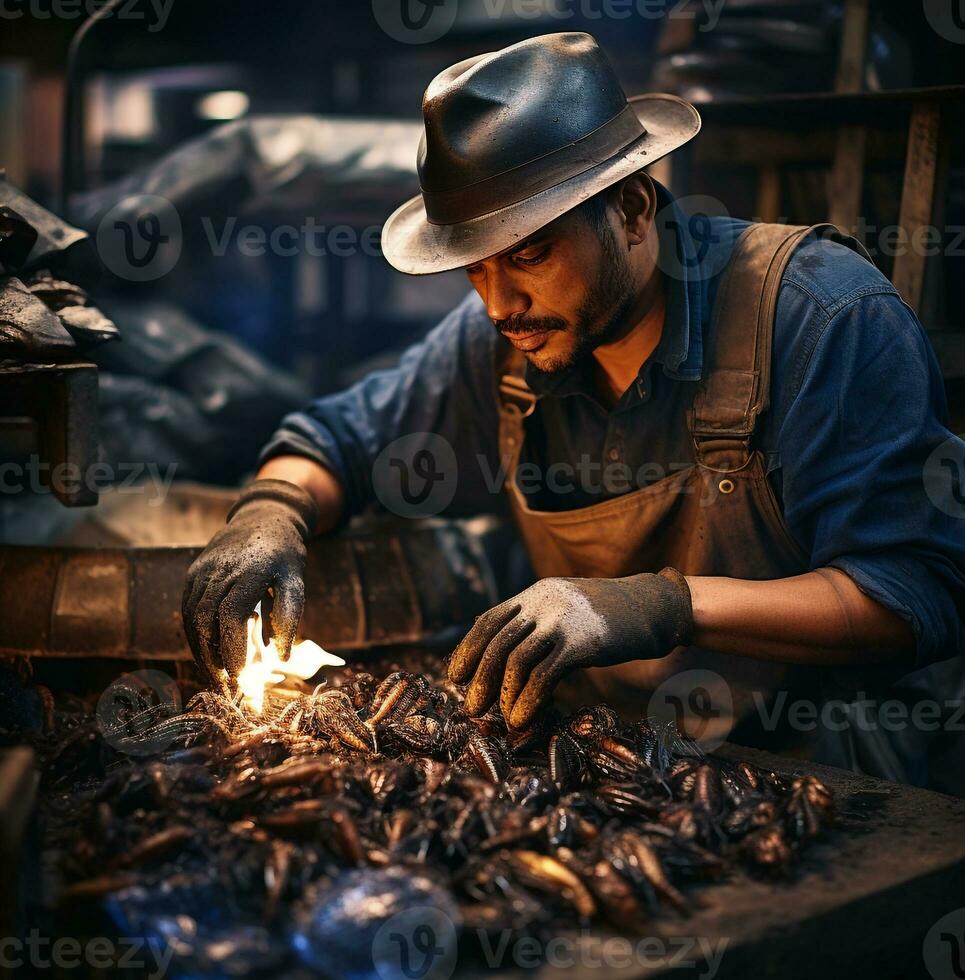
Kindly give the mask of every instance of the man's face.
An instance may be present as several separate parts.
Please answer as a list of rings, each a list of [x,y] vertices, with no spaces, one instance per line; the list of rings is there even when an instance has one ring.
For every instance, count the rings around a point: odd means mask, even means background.
[[[518,348],[535,368],[546,373],[566,370],[599,345],[618,336],[635,301],[635,296],[627,250],[619,248],[613,228],[597,229],[579,212],[569,212],[514,248],[467,268],[469,279],[481,297],[496,328]]]

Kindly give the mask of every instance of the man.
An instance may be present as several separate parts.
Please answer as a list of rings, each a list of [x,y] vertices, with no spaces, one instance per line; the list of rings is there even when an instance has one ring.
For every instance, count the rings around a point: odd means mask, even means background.
[[[236,672],[245,659],[245,619],[268,588],[273,595],[272,626],[283,650],[292,642],[303,604],[302,570],[308,538],[331,531],[373,502],[372,466],[381,450],[403,434],[434,433],[452,445],[460,468],[453,514],[495,509],[484,473],[507,473],[505,497],[540,581],[479,618],[451,659],[451,679],[468,684],[466,709],[478,716],[497,702],[510,726],[526,727],[575,668],[585,668],[599,695],[629,710],[646,708],[647,692],[687,667],[701,666],[727,679],[739,720],[753,716],[754,696],[850,672],[858,686],[926,666],[962,651],[965,544],[954,516],[929,502],[922,471],[933,450],[948,439],[942,381],[922,327],[856,242],[825,226],[816,231],[714,218],[692,228],[664,189],[641,170],[698,133],[695,108],[672,96],[626,97],[593,38],[576,33],[543,36],[456,65],[434,79],[424,97],[425,135],[418,159],[422,195],[402,206],[384,226],[384,254],[396,268],[417,275],[464,267],[475,291],[398,364],[288,418],[264,452],[257,480],[243,491],[227,522],[189,572],[184,604],[185,627],[200,662],[209,673]],[[587,465],[600,480],[574,479]]]

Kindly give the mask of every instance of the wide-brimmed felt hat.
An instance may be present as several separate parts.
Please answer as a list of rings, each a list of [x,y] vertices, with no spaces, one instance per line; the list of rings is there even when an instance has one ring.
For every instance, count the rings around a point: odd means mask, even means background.
[[[649,94],[627,98],[608,60],[593,37],[584,33],[558,33],[535,37],[496,52],[472,57],[440,73],[427,88],[423,102],[425,128],[417,158],[422,193],[396,209],[383,227],[382,252],[395,268],[410,274],[429,274],[471,265],[515,245],[594,194],[635,173],[689,141],[700,129],[700,115],[690,103],[670,94]]]

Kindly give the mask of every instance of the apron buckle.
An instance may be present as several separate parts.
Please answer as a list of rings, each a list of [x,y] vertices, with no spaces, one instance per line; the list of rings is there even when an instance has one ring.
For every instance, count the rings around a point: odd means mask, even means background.
[[[724,474],[740,472],[749,466],[753,458],[750,434],[742,435],[717,432],[693,432],[693,441],[696,461],[702,468],[715,473]]]
[[[535,409],[538,397],[526,384],[522,378],[511,374],[505,374],[500,378],[499,388],[502,404],[505,410],[514,415],[518,414],[519,418],[525,418],[531,415]]]

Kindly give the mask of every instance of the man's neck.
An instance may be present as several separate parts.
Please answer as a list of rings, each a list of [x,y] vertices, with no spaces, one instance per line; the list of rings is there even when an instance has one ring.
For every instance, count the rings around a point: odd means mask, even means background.
[[[595,349],[593,353],[594,361],[593,373],[596,390],[603,403],[609,407],[614,406],[636,379],[641,367],[659,344],[663,331],[665,315],[664,292],[662,278],[659,273],[654,275],[640,299],[645,311],[638,315],[632,327],[616,339]]]

